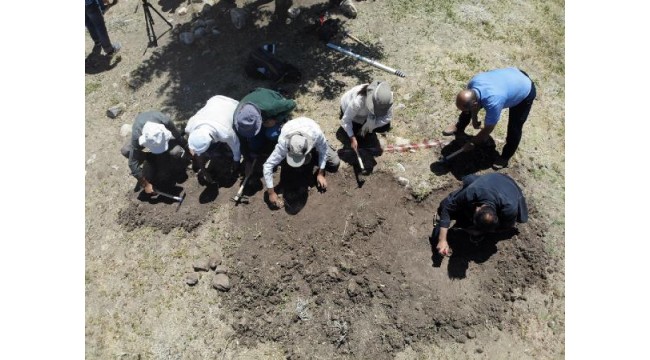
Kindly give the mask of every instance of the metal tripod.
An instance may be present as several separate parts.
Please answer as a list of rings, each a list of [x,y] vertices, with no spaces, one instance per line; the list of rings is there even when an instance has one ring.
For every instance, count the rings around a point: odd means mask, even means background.
[[[157,47],[158,45],[157,39],[161,37],[167,32],[173,28],[173,25],[166,19],[146,0],[142,0],[143,9],[145,18],[147,34],[149,42],[148,47]],[[154,26],[154,21],[150,9],[152,9],[170,28],[158,37],[156,37]]]

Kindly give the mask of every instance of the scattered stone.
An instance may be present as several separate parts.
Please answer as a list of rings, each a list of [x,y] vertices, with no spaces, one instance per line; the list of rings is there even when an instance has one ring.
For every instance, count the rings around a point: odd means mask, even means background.
[[[483,349],[481,348],[476,348],[475,352],[479,354],[483,353]]]
[[[407,186],[411,183],[410,182],[407,178],[403,177],[399,177],[398,176],[397,181],[401,186]]]
[[[332,278],[332,279],[339,280],[341,279],[341,275],[337,267],[333,266],[332,266],[330,267],[329,267],[327,272],[328,276]]]
[[[215,273],[218,274],[226,274],[230,273],[230,271],[228,267],[223,265],[218,265],[217,267],[216,265]]]
[[[301,11],[302,10],[298,7],[290,7],[292,8],[288,9],[288,15],[293,19],[297,18],[299,15]]]
[[[178,8],[176,12],[177,15],[181,16],[187,14],[187,8],[183,6],[183,7]]]
[[[206,32],[205,27],[199,27],[194,30],[193,34],[195,38],[199,38],[203,36]]]
[[[129,136],[132,132],[132,125],[130,124],[123,124],[120,129],[120,135],[121,137],[125,137]]]
[[[193,286],[197,284],[199,280],[199,275],[196,273],[187,273],[185,276],[185,283],[190,286]]]
[[[462,336],[459,336],[455,338],[456,342],[463,344],[466,343],[467,339],[464,335],[460,335]]]
[[[353,297],[358,295],[359,293],[359,287],[357,283],[354,279],[350,279],[348,282],[347,291],[348,296]]]
[[[467,335],[466,333],[467,338],[472,339],[474,339],[476,337],[476,333],[472,330],[467,331]]]
[[[397,171],[401,172],[405,172],[406,171],[404,166],[400,163],[396,163],[395,168],[396,166]]]
[[[116,118],[123,113],[126,107],[125,103],[121,103],[111,107],[107,110],[107,116],[110,118],[114,119]]]
[[[209,258],[209,266],[211,269],[215,269],[216,267],[222,263],[222,258],[220,254],[218,253],[213,253]]]
[[[230,283],[229,278],[226,274],[220,273],[215,275],[212,284],[214,288],[220,291],[225,291],[225,292],[229,291],[231,287]]]
[[[210,264],[210,259],[208,258],[204,258],[199,260],[198,260],[194,263],[193,267],[195,271],[209,271],[210,269],[209,262]]]
[[[402,103],[400,103],[395,107],[394,111],[396,111],[400,110],[407,107],[406,106],[406,105]]]
[[[186,45],[191,45],[194,41],[194,36],[192,32],[184,32],[179,35],[180,39],[180,41]]]

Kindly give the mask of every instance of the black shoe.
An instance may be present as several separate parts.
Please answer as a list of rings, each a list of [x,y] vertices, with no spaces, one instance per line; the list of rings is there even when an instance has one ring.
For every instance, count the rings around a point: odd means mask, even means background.
[[[500,170],[504,168],[508,167],[508,160],[505,159],[500,156],[498,156],[495,160],[492,166],[493,169],[496,170]]]

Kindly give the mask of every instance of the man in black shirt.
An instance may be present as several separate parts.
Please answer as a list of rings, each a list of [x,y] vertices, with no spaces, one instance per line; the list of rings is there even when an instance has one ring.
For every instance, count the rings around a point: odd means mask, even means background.
[[[514,180],[506,175],[498,173],[491,173],[482,176],[474,175],[468,175],[463,178],[463,187],[453,192],[442,201],[438,209],[439,221],[434,230],[434,236],[438,238],[437,249],[441,255],[451,255],[451,250],[447,242],[447,234],[452,219],[456,220],[456,226],[465,230],[474,236],[490,232],[506,230],[513,228],[516,222],[525,223],[528,219],[528,212],[525,198],[519,187]]]

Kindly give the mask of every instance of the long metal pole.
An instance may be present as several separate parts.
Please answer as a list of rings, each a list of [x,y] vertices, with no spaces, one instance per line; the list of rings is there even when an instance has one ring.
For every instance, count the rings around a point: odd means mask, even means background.
[[[403,72],[384,65],[378,62],[352,52],[337,45],[327,42],[327,46],[342,53],[352,57],[356,59],[367,63],[380,69],[395,75],[402,77],[406,77],[406,74]]]

